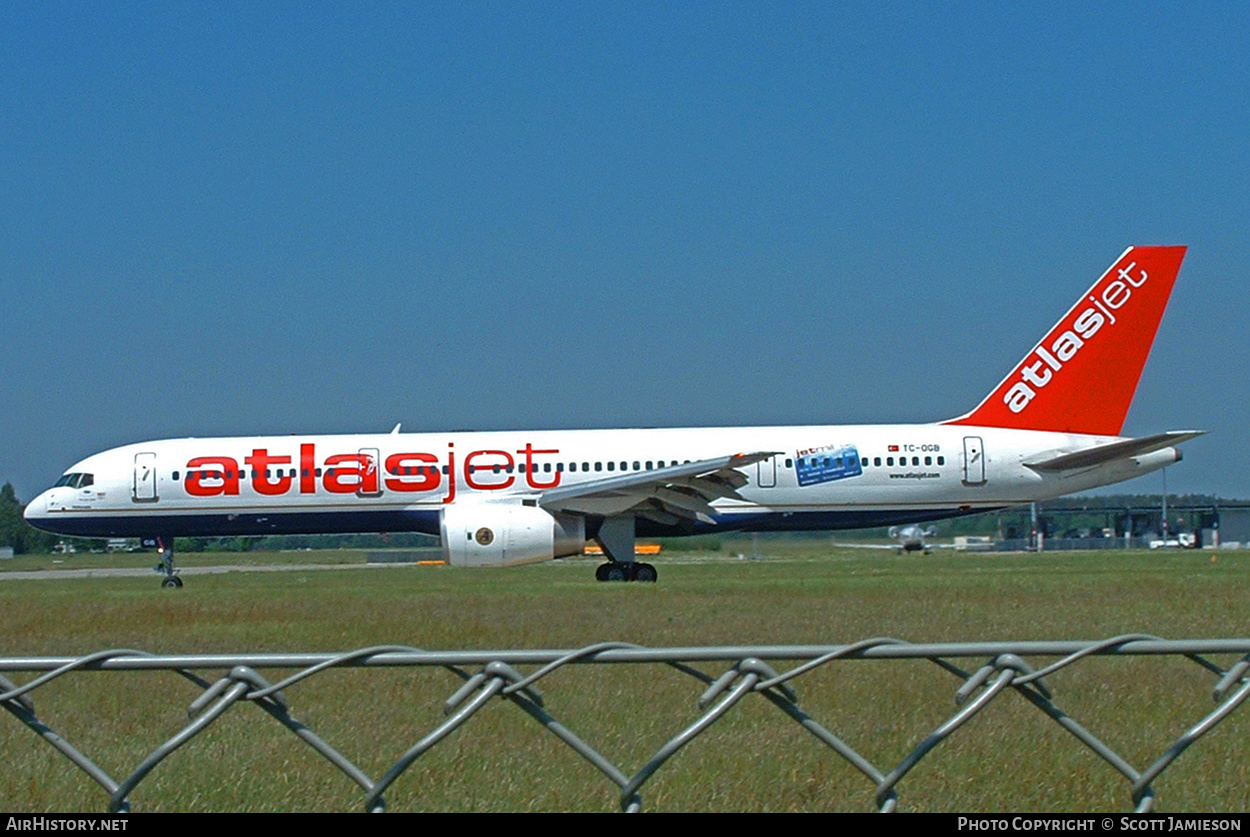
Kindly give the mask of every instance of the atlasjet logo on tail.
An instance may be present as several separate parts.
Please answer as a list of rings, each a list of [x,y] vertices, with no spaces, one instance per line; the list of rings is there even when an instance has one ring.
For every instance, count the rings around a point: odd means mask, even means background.
[[[1118,311],[1130,300],[1134,289],[1141,288],[1149,278],[1146,270],[1137,270],[1138,276],[1133,275],[1137,264],[1135,260],[1119,270],[1116,278],[1099,291],[1090,294],[1087,298],[1093,304],[1080,312],[1069,326],[1047,347],[1038,345],[1019,367],[1020,379],[1004,394],[1003,401],[1013,413],[1020,413],[1029,405],[1039,389],[1046,386],[1056,375],[1104,325],[1116,325],[1117,319],[1113,312]]]

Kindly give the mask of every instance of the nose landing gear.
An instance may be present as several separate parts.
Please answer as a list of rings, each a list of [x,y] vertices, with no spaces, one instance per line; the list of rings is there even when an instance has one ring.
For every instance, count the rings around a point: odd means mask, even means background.
[[[157,537],[156,542],[162,561],[153,569],[164,574],[161,584],[162,588],[175,589],[183,587],[183,580],[178,576],[174,566],[173,539],[168,537]]]

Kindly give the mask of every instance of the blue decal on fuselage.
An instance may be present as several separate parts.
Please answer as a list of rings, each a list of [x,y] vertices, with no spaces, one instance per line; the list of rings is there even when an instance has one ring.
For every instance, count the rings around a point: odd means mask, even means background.
[[[824,483],[861,475],[862,469],[857,448],[853,445],[829,445],[821,447],[806,449],[796,452],[796,472],[799,485],[804,486]]]

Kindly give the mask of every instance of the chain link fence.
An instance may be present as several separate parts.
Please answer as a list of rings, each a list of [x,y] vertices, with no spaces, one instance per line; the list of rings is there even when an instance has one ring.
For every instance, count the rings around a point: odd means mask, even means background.
[[[646,784],[686,746],[751,700],[761,701],[810,736],[831,759],[843,760],[862,776],[876,810],[893,813],[899,807],[907,775],[986,707],[1014,694],[1071,736],[1072,745],[1092,753],[1126,782],[1125,806],[1142,813],[1156,810],[1155,784],[1179,756],[1242,705],[1250,693],[1250,639],[1168,640],[1146,635],[1126,635],[1093,642],[986,642],[917,644],[889,638],[873,638],[847,645],[650,648],[614,641],[571,650],[521,650],[433,652],[402,646],[373,647],[340,654],[264,654],[160,655],[125,649],[106,650],[81,657],[0,658],[0,706],[102,789],[108,812],[130,812],[132,792],[172,754],[236,708],[250,704],[294,736],[359,787],[362,811],[386,811],[385,794],[413,764],[478,716],[486,705],[503,700],[571,751],[613,788],[622,812],[642,811]],[[1143,766],[1135,766],[1063,708],[1049,681],[1093,658],[1160,657],[1178,658],[1204,674],[1215,704]],[[412,736],[401,756],[373,778],[295,715],[287,692],[332,670],[380,668],[450,671],[458,685],[442,702],[442,721]],[[54,683],[87,672],[123,674],[155,671],[174,672],[201,690],[188,709],[189,723],[149,753],[122,779],[114,778],[35,710],[34,696]],[[814,673],[868,659],[881,662],[925,660],[950,675],[955,708],[941,723],[917,733],[918,742],[895,764],[879,764],[865,755],[862,743],[849,742],[800,699],[797,687]],[[578,733],[579,719],[563,717],[558,695],[546,696],[539,689],[558,671],[568,673],[603,666],[667,666],[691,683],[694,716],[640,766],[630,769],[604,756],[603,750]],[[1211,658],[1228,658],[1223,666]]]

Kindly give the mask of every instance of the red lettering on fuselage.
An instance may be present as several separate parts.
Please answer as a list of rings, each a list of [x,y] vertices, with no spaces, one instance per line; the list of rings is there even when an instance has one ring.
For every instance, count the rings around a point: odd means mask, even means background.
[[[448,460],[447,473],[449,477],[449,487],[447,496],[441,501],[445,504],[449,504],[454,501],[456,493],[456,488],[454,447],[454,443],[448,443]]]
[[[271,465],[281,465],[290,464],[291,456],[270,456],[267,449],[254,449],[251,456],[245,458],[244,462],[252,467],[251,477],[253,489],[258,493],[270,496],[274,496],[287,493],[291,489],[292,477],[283,469],[277,469],[277,477],[271,483],[269,469]]]
[[[300,473],[299,490],[301,494],[311,494],[316,492],[316,483],[315,444],[300,444]]]
[[[239,491],[239,474],[237,461],[231,457],[210,457],[195,457],[188,461],[185,483],[187,493],[199,497],[226,495],[237,495]],[[198,470],[212,467],[213,470]],[[206,480],[212,483],[206,485]]]
[[[514,465],[511,455],[504,451],[489,449],[471,452],[464,459],[464,476],[466,484],[471,488],[479,490],[500,490],[512,487],[514,480],[510,473]],[[503,480],[492,480],[491,475],[508,474]],[[478,477],[479,473],[491,476]]]
[[[525,455],[525,471],[527,484],[534,489],[544,489],[557,487],[561,483],[562,472],[557,469],[551,482],[541,482],[536,479],[535,474],[538,467],[533,458],[537,454],[559,454],[558,449],[552,449],[542,450],[534,449],[531,443],[527,443],[526,448],[516,451]]]
[[[200,456],[188,460],[184,484],[187,494],[196,497],[239,495],[242,481],[250,477],[252,490],[263,496],[279,496],[293,491],[305,495],[318,493],[376,495],[383,489],[406,494],[437,491],[447,481],[442,503],[454,502],[457,490],[457,466],[453,442],[448,444],[446,465],[440,465],[438,455],[426,452],[389,453],[384,460],[384,474],[373,450],[327,455],[319,468],[315,442],[298,445],[298,469],[279,467],[292,464],[292,455],[271,454],[268,448],[255,448],[243,461],[247,467],[240,469],[235,458],[227,456]],[[465,456],[459,474],[469,488],[478,491],[500,491],[517,485],[516,473],[524,473],[526,486],[539,491],[561,485],[561,468],[552,469],[550,462],[535,461],[540,456],[559,455],[559,449],[536,449],[529,442],[513,454],[501,449],[474,450]],[[540,473],[552,473],[549,480],[540,479]]]
[[[369,494],[378,492],[378,472],[376,464],[370,456],[363,454],[339,454],[327,457],[323,483],[326,490],[335,493],[358,493]]]
[[[401,453],[388,456],[385,462],[386,471],[389,476],[385,480],[385,485],[388,490],[400,492],[414,492],[431,491],[437,488],[441,482],[436,455],[425,453]],[[415,471],[415,475],[410,472]]]

